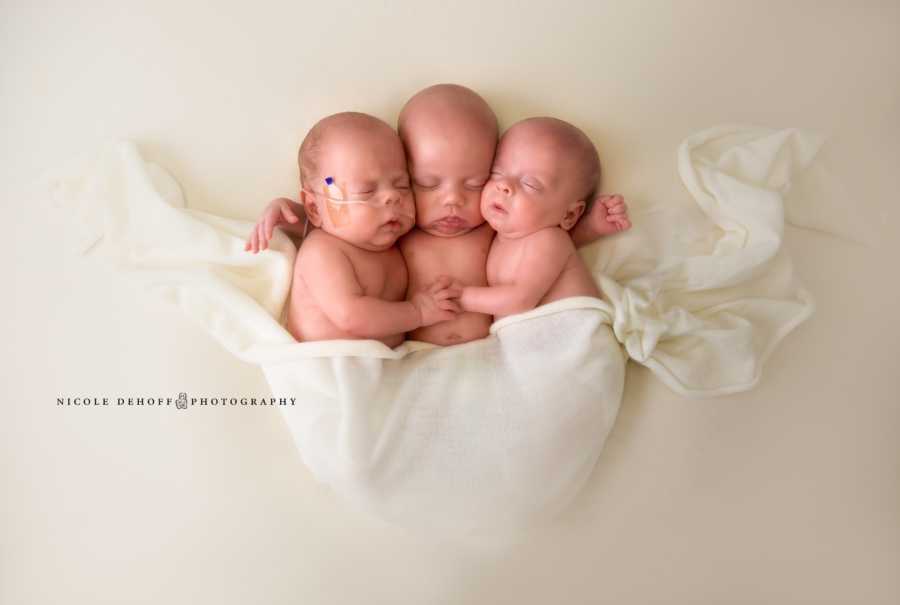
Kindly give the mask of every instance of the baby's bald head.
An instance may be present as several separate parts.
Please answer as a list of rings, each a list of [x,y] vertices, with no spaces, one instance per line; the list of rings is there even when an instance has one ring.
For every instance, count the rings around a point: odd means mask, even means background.
[[[570,123],[551,117],[536,117],[523,120],[510,127],[503,136],[503,140],[509,142],[518,138],[527,139],[529,145],[535,145],[569,160],[569,167],[572,172],[571,178],[576,182],[579,199],[584,199],[589,210],[599,183],[601,168],[597,150],[585,133]]]
[[[342,112],[325,117],[317,122],[309,131],[305,137],[298,151],[298,162],[302,187],[306,185],[319,169],[319,160],[323,147],[334,142],[349,142],[355,139],[361,143],[367,140],[388,138],[396,138],[396,133],[387,123],[373,116],[358,112]]]
[[[423,89],[410,98],[401,111],[398,122],[399,133],[405,144],[409,144],[411,138],[416,138],[421,134],[450,136],[462,132],[473,133],[495,142],[498,135],[497,119],[487,102],[471,89],[455,84],[438,84]]]
[[[419,227],[433,235],[448,236],[464,233],[483,223],[484,219],[480,212],[480,192],[489,177],[498,139],[498,126],[496,117],[485,100],[469,88],[453,84],[438,84],[419,91],[404,106],[398,119],[398,130],[407,154],[409,170],[415,192]]]

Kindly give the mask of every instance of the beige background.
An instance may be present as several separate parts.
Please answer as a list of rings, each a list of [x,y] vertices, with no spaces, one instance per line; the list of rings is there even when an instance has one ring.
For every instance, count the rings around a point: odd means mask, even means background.
[[[886,2],[768,2],[730,1],[365,3],[157,2],[2,2],[0,29],[4,274],[0,513],[0,603],[711,603],[900,603],[900,381],[897,268],[897,179],[900,153],[900,3]],[[462,82],[482,92],[506,125],[523,116],[550,113],[582,125],[597,142],[607,170],[604,190],[623,192],[636,208],[686,196],[675,171],[674,150],[687,134],[724,121],[807,127],[827,134],[830,169],[846,190],[821,206],[821,219],[881,244],[867,247],[808,231],[789,230],[787,244],[820,309],[772,357],[758,389],[739,395],[695,402],[676,397],[641,367],[630,367],[623,410],[585,495],[565,518],[506,554],[480,552],[406,535],[348,511],[303,468],[276,410],[56,408],[57,396],[266,395],[261,372],[230,357],[192,323],[120,282],[101,262],[68,254],[59,226],[27,188],[42,170],[115,137],[130,137],[178,176],[193,207],[249,220],[270,197],[295,191],[294,153],[305,129],[325,113],[356,108],[393,121],[404,99],[422,86],[441,81]]]

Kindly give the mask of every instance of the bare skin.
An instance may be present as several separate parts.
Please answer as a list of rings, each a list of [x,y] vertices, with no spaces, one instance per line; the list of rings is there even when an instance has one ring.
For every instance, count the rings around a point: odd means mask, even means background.
[[[280,227],[298,247],[302,241],[306,227],[306,215],[302,205],[288,198],[276,198],[268,206],[253,229],[245,245],[245,250],[255,253],[268,248],[268,241],[272,239],[275,227]]]
[[[302,198],[307,218],[316,228],[307,237],[297,255],[287,320],[288,330],[300,341],[332,339],[376,339],[391,347],[399,345],[408,331],[455,317],[460,308],[451,300],[459,291],[449,287],[449,278],[424,285],[406,300],[408,280],[405,263],[395,244],[399,237],[410,230],[414,223],[414,206],[402,146],[396,134],[387,124],[365,114],[334,114],[313,127],[320,134],[313,163],[306,160],[301,149]],[[355,203],[336,203],[326,184],[326,177],[332,177],[344,201]],[[304,174],[304,162],[315,166],[314,174]]]
[[[399,246],[407,265],[410,296],[442,275],[451,278],[456,286],[486,287],[488,282],[488,255],[495,231],[484,219],[481,210],[481,196],[490,172],[497,141],[496,118],[484,100],[473,91],[458,85],[440,84],[423,89],[409,100],[400,114],[399,129],[407,154],[416,204],[416,227],[399,240]],[[596,198],[590,212],[580,218],[570,233],[576,246],[587,245],[600,237],[630,228],[625,202],[620,195],[602,195]],[[467,310],[454,318],[410,331],[408,338],[440,345],[456,344],[485,337],[494,318],[488,313]],[[303,206],[284,197],[270,203],[252,232],[245,248],[255,253],[265,248],[274,228],[280,227],[294,238],[302,232]]]
[[[417,226],[399,242],[407,263],[411,285],[428,284],[441,275],[451,277],[457,285],[485,288],[491,268],[487,258],[495,232],[485,221],[481,209],[481,197],[496,149],[497,135],[496,117],[482,98],[467,88],[450,84],[441,84],[427,88],[413,96],[400,113],[399,128],[407,153],[416,200]],[[468,309],[454,319],[416,330],[408,335],[412,339],[443,345],[456,344],[485,337],[494,318],[488,313]],[[601,196],[594,205],[594,211],[573,230],[573,237],[578,245],[586,245],[600,237],[629,227],[625,203],[621,196]],[[567,276],[575,271],[574,267],[567,271]]]
[[[370,298],[370,305],[376,301],[384,301],[387,306],[405,300],[407,281],[406,266],[397,248],[393,247],[381,252],[364,250],[335,237],[319,228],[309,234],[300,251],[295,266],[287,324],[288,330],[300,341],[336,339],[349,339],[366,337],[366,326],[364,322],[354,326],[353,319],[362,319],[361,314],[345,311],[347,317],[340,317],[341,308],[333,308],[349,294],[363,299]],[[380,340],[390,347],[398,346],[403,340],[403,333],[397,333],[397,327],[370,325],[372,337]],[[320,288],[326,274],[336,269],[343,274],[338,293],[323,292]]]
[[[569,233],[583,214],[599,168],[593,146],[583,133],[570,124],[550,118],[535,118],[520,122],[509,129],[500,140],[490,180],[482,192],[481,209],[487,220],[497,232],[487,260],[487,287],[463,286],[460,301],[463,309],[492,314],[497,319],[561,299],[574,296],[599,296],[599,290],[576,250]]]
[[[408,155],[410,172],[416,201],[417,226],[400,240],[400,247],[408,267],[411,291],[430,283],[441,275],[447,275],[458,283],[473,286],[486,286],[486,259],[494,233],[479,211],[481,191],[488,179],[497,139],[497,120],[485,101],[471,90],[457,85],[442,84],[427,88],[413,96],[404,107],[399,117],[399,131]],[[492,318],[488,314],[466,311],[453,319],[414,330],[409,335],[410,339],[441,345],[451,345],[487,337]]]
[[[488,224],[482,225],[464,234],[450,238],[435,236],[421,229],[415,229],[401,239],[399,246],[408,267],[410,289],[419,288],[442,275],[452,276],[458,284],[487,285],[486,260],[495,233]],[[411,331],[408,335],[410,339],[441,345],[453,345],[485,337],[493,320],[490,315],[474,312],[462,312],[456,318]]]

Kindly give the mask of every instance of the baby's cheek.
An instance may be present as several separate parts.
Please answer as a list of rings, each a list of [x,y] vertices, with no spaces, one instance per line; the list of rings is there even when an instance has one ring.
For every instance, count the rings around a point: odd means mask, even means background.
[[[417,221],[422,222],[427,221],[434,196],[427,192],[418,192],[415,197],[414,210]]]
[[[482,196],[480,192],[474,192],[467,197],[466,203],[466,207],[473,209],[474,213],[483,218],[482,207]]]

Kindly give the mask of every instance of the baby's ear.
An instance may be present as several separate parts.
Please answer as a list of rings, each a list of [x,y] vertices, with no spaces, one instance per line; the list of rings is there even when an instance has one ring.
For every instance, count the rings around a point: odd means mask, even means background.
[[[315,227],[321,227],[322,225],[323,219],[319,210],[319,206],[315,196],[306,190],[301,190],[300,195],[300,200],[303,205],[304,209],[309,220]]]
[[[567,231],[573,228],[584,212],[586,207],[586,203],[583,199],[575,202],[570,203],[567,208],[566,213],[561,222],[560,227]]]

